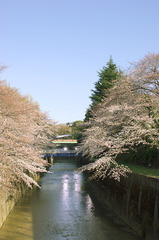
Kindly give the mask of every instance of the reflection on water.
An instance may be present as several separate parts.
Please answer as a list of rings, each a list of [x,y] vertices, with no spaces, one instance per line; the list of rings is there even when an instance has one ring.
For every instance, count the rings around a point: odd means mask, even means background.
[[[15,207],[4,224],[0,231],[0,240],[90,240],[136,240],[140,238],[132,232],[129,228],[124,225],[116,218],[112,214],[108,209],[103,209],[96,200],[89,190],[89,187],[82,174],[76,171],[75,159],[64,159],[55,161],[53,167],[49,170],[53,173],[46,174],[41,180],[41,189],[32,190],[32,194],[28,194],[24,197],[19,202]]]

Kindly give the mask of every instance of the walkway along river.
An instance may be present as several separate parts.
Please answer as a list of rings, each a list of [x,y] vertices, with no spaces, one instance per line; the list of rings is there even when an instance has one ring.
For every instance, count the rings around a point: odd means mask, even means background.
[[[11,212],[0,230],[0,240],[139,240],[140,238],[129,228],[116,217],[107,209],[102,207],[97,200],[95,194],[91,190],[88,183],[82,173],[78,173],[75,159],[71,158],[60,159],[56,158],[54,164],[50,169],[50,173],[43,176],[40,183],[42,189],[35,189],[29,192],[23,197],[21,199]]]

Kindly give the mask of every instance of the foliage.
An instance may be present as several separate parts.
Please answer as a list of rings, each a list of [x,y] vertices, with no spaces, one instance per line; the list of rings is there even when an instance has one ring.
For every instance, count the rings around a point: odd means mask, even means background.
[[[121,75],[121,71],[118,70],[116,64],[113,63],[112,57],[109,58],[111,59],[107,62],[106,66],[102,67],[104,68],[98,72],[99,79],[95,84],[95,88],[96,89],[92,90],[92,94],[90,97],[90,98],[92,102],[86,113],[85,117],[85,121],[90,120],[88,119],[92,117],[92,109],[94,109],[96,108],[98,104],[102,102],[103,98],[105,98],[108,93],[109,93],[109,89],[113,87],[114,83],[114,80],[120,79]]]
[[[131,65],[127,76],[133,83],[136,89],[137,89],[142,92],[149,93],[147,94],[159,95],[159,54],[151,53],[147,55],[142,59],[137,62],[131,63]]]
[[[72,136],[73,139],[77,139],[79,143],[81,140],[83,128],[83,121],[79,120],[74,122],[73,123],[71,126],[71,130]]]
[[[93,113],[93,118],[88,122],[88,126],[85,131],[83,141],[81,147],[82,152],[92,158],[99,159],[95,162],[85,166],[80,170],[85,171],[89,171],[93,173],[93,178],[100,179],[109,176],[115,178],[116,180],[120,180],[120,175],[126,175],[128,169],[123,166],[119,166],[115,160],[118,155],[124,152],[128,152],[132,149],[135,149],[139,145],[147,145],[158,148],[159,147],[158,142],[159,130],[158,126],[159,120],[159,112],[158,97],[156,83],[157,75],[155,75],[155,82],[154,79],[154,67],[155,58],[158,62],[158,55],[152,55],[151,54],[143,59],[148,59],[146,67],[153,71],[142,71],[143,65],[139,68],[137,63],[131,72],[119,81],[114,82],[114,87],[109,90],[109,93],[98,106],[98,107]],[[148,84],[144,84],[144,91],[138,91],[139,89],[136,84],[143,89],[143,82],[139,84],[141,79],[148,79],[151,86]],[[153,61],[151,61],[151,56],[153,56]],[[131,73],[135,73],[136,78],[133,76],[135,75]],[[138,76],[139,81],[136,80]]]
[[[56,133],[55,131],[56,135],[70,135],[71,134],[71,130],[70,126],[69,126],[66,124],[56,124]]]
[[[45,167],[47,163],[43,160],[41,156],[48,148],[48,146],[51,146],[51,141],[48,139],[53,135],[52,131],[54,123],[50,120],[46,114],[41,112],[38,104],[34,103],[32,99],[28,97],[22,96],[16,88],[12,88],[8,86],[6,82],[0,80],[0,189],[7,191],[14,190],[14,186],[18,181],[19,185],[22,181],[30,187],[32,187],[32,184],[39,185],[33,179],[35,173],[40,172],[46,172]]]
[[[126,160],[124,161],[119,161],[119,164],[126,164],[130,170],[136,173],[141,174],[148,176],[153,176],[151,177],[159,178],[159,169],[153,168],[150,166],[149,167],[143,166],[128,162]]]
[[[128,153],[120,154],[117,156],[116,160],[117,162],[121,162],[127,164],[131,163],[139,166],[143,166],[151,168],[159,168],[159,150],[156,146],[152,146],[145,144],[141,144],[135,147],[134,145],[133,149],[130,149]]]

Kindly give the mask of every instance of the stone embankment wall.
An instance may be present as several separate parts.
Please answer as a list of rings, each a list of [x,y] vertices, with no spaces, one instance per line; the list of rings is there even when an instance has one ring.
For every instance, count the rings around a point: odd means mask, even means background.
[[[95,182],[97,181],[91,181],[90,184],[95,191],[102,203],[106,204],[109,208],[129,225],[133,229],[143,237],[143,239],[150,240],[159,240],[159,179],[149,177],[142,175],[132,173],[126,178],[122,177],[120,183],[112,179],[107,179],[103,181]]]
[[[8,215],[14,206],[21,197],[25,192],[28,188],[27,189],[26,185],[22,185],[21,188],[19,185],[15,191],[13,196],[8,194],[9,193],[1,192],[0,193],[0,228],[2,225],[6,219]]]
[[[14,206],[18,201],[25,193],[28,189],[28,187],[24,184],[22,185],[18,185],[13,196],[6,193],[0,191],[0,228],[6,219],[8,215]],[[53,164],[53,157],[49,157],[44,159],[49,162],[47,163]],[[39,181],[40,177],[40,173],[38,173],[34,176],[34,180],[36,181]]]
[[[11,195],[7,193],[0,191],[0,227],[2,226],[8,215],[14,206],[18,201],[25,193],[27,190],[28,192],[28,187],[24,184],[20,184],[22,185],[17,185],[17,187],[14,193],[14,195]],[[38,172],[34,178],[37,182],[40,178],[40,175]]]

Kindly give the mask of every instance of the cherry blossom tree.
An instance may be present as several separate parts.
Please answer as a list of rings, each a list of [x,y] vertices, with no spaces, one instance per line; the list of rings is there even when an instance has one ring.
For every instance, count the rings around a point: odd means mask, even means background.
[[[46,114],[41,112],[38,104],[34,103],[32,99],[26,96],[22,96],[16,88],[12,88],[8,86],[6,82],[0,80],[0,189],[7,191],[13,191],[17,183],[21,184],[23,182],[31,188],[33,184],[38,185],[34,178],[35,174],[38,172],[46,172],[46,168],[47,162],[42,158],[42,154],[47,151],[48,147],[52,145],[50,138],[53,134],[54,122],[50,120]],[[0,72],[5,68],[0,66]]]
[[[158,60],[158,54],[155,59],[154,55],[145,56],[144,60],[140,60],[141,66],[140,68],[137,63],[129,74],[114,83],[114,87],[110,91],[109,96],[105,98],[93,114],[93,118],[89,121],[83,137],[83,141],[81,147],[81,151],[90,158],[95,160],[94,162],[82,167],[80,171],[88,171],[92,173],[92,179],[103,179],[109,176],[119,181],[121,175],[126,176],[126,173],[129,171],[127,167],[119,165],[116,161],[116,157],[123,152],[127,152],[140,144],[153,146],[155,145],[158,149],[159,139],[159,110],[158,99],[157,78],[157,74],[154,75],[154,63],[156,58],[156,64]],[[145,69],[149,65],[149,71]],[[143,90],[145,91],[139,91],[139,87]],[[144,64],[146,58],[146,67]],[[151,57],[153,57],[153,61],[151,61]],[[143,66],[145,70],[142,72]]]
[[[141,91],[144,92],[151,94],[155,94],[155,95],[159,96],[159,54],[152,53],[148,53],[150,54],[145,55],[145,57],[137,62],[135,62],[131,63],[128,73],[128,77],[130,81],[132,81],[135,87]]]

